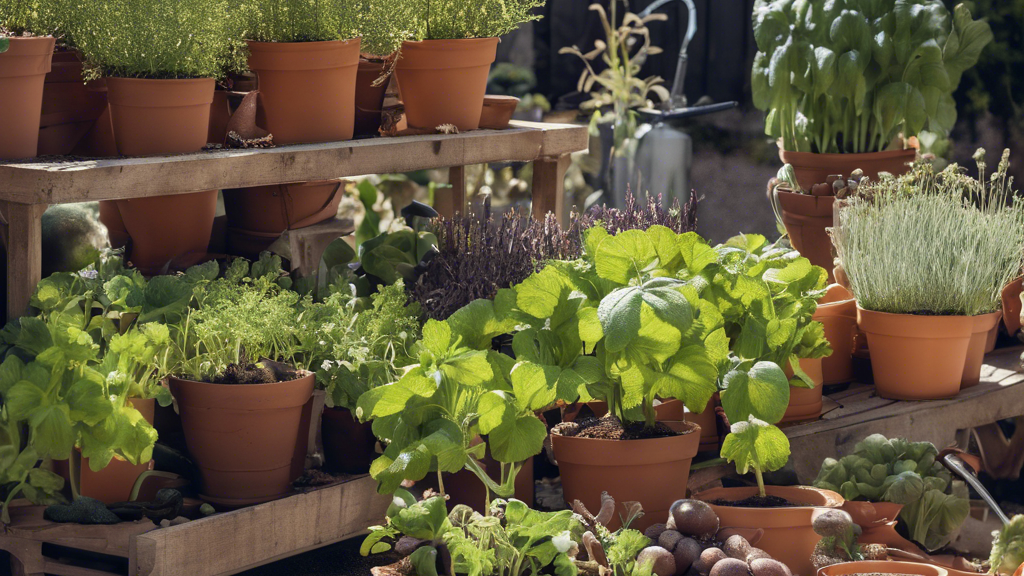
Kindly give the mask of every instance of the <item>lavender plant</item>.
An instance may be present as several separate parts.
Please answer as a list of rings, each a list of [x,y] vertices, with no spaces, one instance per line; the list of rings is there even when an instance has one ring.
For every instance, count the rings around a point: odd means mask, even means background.
[[[600,223],[612,236],[626,230],[645,230],[655,225],[665,226],[678,234],[696,231],[696,223],[698,199],[692,194],[684,206],[676,199],[669,208],[665,208],[662,196],[646,196],[646,205],[640,205],[633,194],[626,194],[624,209],[609,208],[605,205],[595,206],[583,215],[574,215],[578,227],[584,230]]]

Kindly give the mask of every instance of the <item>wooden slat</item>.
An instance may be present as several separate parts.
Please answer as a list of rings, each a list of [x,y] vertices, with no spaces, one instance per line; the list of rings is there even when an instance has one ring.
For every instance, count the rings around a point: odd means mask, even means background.
[[[225,576],[350,538],[383,521],[390,498],[376,493],[376,482],[368,476],[361,476],[350,481],[319,490],[147,533],[133,539],[129,575],[134,576]]]
[[[570,155],[566,154],[553,158],[543,158],[534,162],[533,179],[532,214],[535,219],[543,220],[547,213],[553,212],[561,225],[565,225],[567,217],[565,207],[564,178],[571,161]]]
[[[21,316],[27,308],[36,285],[41,278],[42,242],[41,219],[47,207],[46,204],[27,205],[14,203],[5,205],[4,213],[7,223],[7,320]]]
[[[541,157],[559,156],[588,148],[587,127],[570,125],[514,123],[510,129],[498,131],[482,130],[456,135],[427,135],[288,146],[254,150],[222,150],[175,156],[109,159],[67,162],[19,162],[0,164],[0,200],[28,204],[54,204],[112,199],[125,199],[195,192],[204,190],[258,186],[316,180],[326,180],[372,173],[388,173],[504,161],[531,161]]]
[[[150,520],[142,520],[135,522],[124,522],[113,525],[84,526],[76,524],[59,524],[42,519],[45,506],[37,506],[21,505],[10,508],[12,522],[10,526],[0,528],[0,549],[8,549],[8,545],[21,541],[46,543],[115,556],[128,557],[131,538],[155,529],[155,525]]]

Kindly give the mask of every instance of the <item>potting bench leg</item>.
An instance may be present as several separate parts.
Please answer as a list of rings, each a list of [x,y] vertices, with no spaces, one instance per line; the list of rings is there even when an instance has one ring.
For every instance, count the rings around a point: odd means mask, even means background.
[[[27,204],[5,203],[0,206],[7,224],[6,228],[7,268],[7,320],[22,316],[28,307],[31,297],[41,277],[42,243],[41,218],[47,207],[47,204]]]
[[[532,204],[532,212],[534,219],[543,220],[548,212],[554,212],[559,223],[564,225],[566,220],[564,192],[564,180],[566,172],[571,163],[571,155],[564,155],[552,158],[542,158],[534,161]]]
[[[6,550],[10,555],[10,568],[12,576],[43,576],[46,563],[41,551],[42,543],[11,538],[8,542],[0,542],[0,550]]]

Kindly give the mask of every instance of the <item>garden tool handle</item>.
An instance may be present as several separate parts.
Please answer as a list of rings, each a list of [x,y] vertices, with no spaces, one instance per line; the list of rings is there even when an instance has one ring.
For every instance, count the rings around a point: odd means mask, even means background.
[[[974,466],[981,467],[976,458],[956,448],[948,448],[939,453],[939,461],[952,472],[959,476],[977,492],[991,509],[1006,526],[1011,522],[1009,518],[988,491],[977,478],[975,470],[966,460],[973,461]]]
[[[693,0],[681,0],[688,7],[687,30],[681,46],[678,58],[676,72],[670,94],[669,101],[664,103],[665,109],[669,110],[685,106],[684,84],[688,61],[688,46],[697,32],[697,10]],[[657,0],[640,12],[639,18],[645,18],[673,0]]]

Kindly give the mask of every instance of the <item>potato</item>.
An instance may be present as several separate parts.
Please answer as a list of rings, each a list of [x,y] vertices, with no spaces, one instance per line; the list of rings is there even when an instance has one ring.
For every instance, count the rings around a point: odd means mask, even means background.
[[[849,513],[842,510],[835,509],[831,509],[820,513],[813,519],[813,529],[815,533],[824,537],[837,537],[842,538],[853,525],[853,520]]]
[[[707,503],[697,500],[682,499],[674,502],[670,509],[670,513],[675,525],[675,529],[685,535],[693,536],[699,539],[708,539],[714,536],[719,530],[719,519],[712,509]]]
[[[752,547],[746,539],[742,536],[737,534],[731,536],[723,543],[722,550],[728,557],[745,561]]]
[[[644,532],[644,535],[649,539],[653,541],[657,541],[662,533],[666,531],[666,524],[662,523],[650,525]]]
[[[678,541],[683,538],[683,535],[677,531],[673,530],[665,530],[659,537],[657,541],[658,545],[669,551],[674,551]]]
[[[758,548],[751,547],[746,557],[746,561],[749,563],[757,559],[771,559],[771,555],[764,551]]]
[[[702,552],[702,547],[695,539],[684,537],[677,542],[673,553],[676,563],[677,575],[684,575],[690,568],[699,558]]]
[[[724,552],[718,548],[711,547],[704,550],[700,555],[694,565],[695,568],[701,576],[708,576],[716,563],[727,558]]]
[[[750,576],[750,570],[746,562],[733,558],[726,558],[716,563],[710,572],[710,576]]]
[[[753,576],[792,576],[790,569],[783,563],[773,559],[761,558],[752,561],[749,566]]]
[[[657,576],[675,576],[676,569],[674,557],[670,552],[659,546],[648,546],[641,551],[637,557],[637,564],[641,566],[652,561],[652,573]]]

